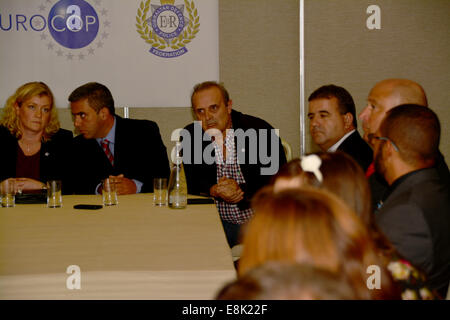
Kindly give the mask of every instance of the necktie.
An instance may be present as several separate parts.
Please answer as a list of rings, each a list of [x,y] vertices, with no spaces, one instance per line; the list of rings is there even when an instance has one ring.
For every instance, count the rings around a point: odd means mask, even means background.
[[[109,145],[110,141],[108,139],[104,139],[101,144],[103,149],[105,153],[105,154],[110,162],[113,167],[114,165],[114,157],[110,150]]]
[[[374,162],[372,162],[367,169],[365,174],[366,176],[366,178],[368,178],[373,174],[375,173],[375,169]]]

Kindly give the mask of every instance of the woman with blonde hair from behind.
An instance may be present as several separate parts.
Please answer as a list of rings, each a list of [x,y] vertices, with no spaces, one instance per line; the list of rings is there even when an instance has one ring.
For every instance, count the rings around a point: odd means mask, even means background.
[[[400,256],[390,242],[379,229],[375,222],[371,206],[371,191],[363,170],[355,160],[347,154],[339,152],[327,153],[322,152],[305,156],[301,159],[294,159],[281,168],[272,181],[276,192],[290,188],[305,186],[311,186],[327,190],[335,194],[347,204],[357,215],[368,229],[369,234],[375,244],[379,255],[392,276],[395,282],[401,289],[403,299],[434,299],[439,296],[427,288],[425,275]]]
[[[252,201],[252,206],[255,212],[254,216],[247,227],[243,240],[243,252],[239,263],[238,274],[242,276],[251,269],[269,261],[294,262],[302,264],[309,264],[343,276],[351,286],[356,295],[357,299],[396,299],[400,297],[389,274],[378,257],[373,243],[366,228],[347,205],[336,196],[324,190],[307,187],[299,189],[289,189],[278,192],[274,192],[272,187],[266,187],[259,191]],[[376,269],[377,278],[370,280],[371,272],[367,273],[369,267]],[[370,282],[375,279],[375,283]]]
[[[7,179],[14,180],[16,189],[20,194],[23,190],[30,191],[37,191],[45,188],[46,180],[66,180],[66,173],[70,170],[69,157],[73,137],[72,132],[60,128],[52,92],[44,82],[30,82],[21,86],[7,99],[0,122],[0,139],[2,147],[2,155],[0,159],[0,181]],[[63,188],[68,191],[68,185],[63,181]]]

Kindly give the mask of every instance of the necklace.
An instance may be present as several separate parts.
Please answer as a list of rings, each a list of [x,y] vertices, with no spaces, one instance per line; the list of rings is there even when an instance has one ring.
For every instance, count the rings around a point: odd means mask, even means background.
[[[24,147],[26,149],[26,153],[29,154],[31,149],[31,146],[34,144],[30,143],[26,143],[22,140],[19,141],[23,148]]]

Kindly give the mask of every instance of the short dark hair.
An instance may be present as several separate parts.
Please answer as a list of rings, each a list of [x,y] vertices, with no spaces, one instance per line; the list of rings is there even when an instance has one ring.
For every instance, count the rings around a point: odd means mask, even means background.
[[[75,102],[87,98],[90,107],[94,109],[97,113],[104,107],[108,109],[111,115],[115,114],[114,100],[110,91],[105,85],[95,82],[89,82],[79,87],[73,91],[70,95],[68,99],[71,102]]]
[[[439,153],[440,134],[441,130],[439,120],[436,114],[430,109],[421,105],[409,104],[403,104],[388,111],[380,127],[380,134],[388,138],[398,147],[400,156],[405,162],[415,166],[428,167],[433,166]]]
[[[353,119],[353,127],[357,128],[356,112],[354,100],[350,94],[345,88],[331,84],[327,85],[321,87],[317,89],[309,96],[308,101],[319,99],[327,99],[336,98],[338,102],[338,109],[340,114],[352,113]]]
[[[229,96],[228,92],[222,83],[219,83],[215,81],[205,81],[194,86],[193,91],[191,95],[191,105],[193,108],[193,98],[196,93],[210,88],[214,87],[218,88],[221,92],[225,105],[228,105],[229,100]]]

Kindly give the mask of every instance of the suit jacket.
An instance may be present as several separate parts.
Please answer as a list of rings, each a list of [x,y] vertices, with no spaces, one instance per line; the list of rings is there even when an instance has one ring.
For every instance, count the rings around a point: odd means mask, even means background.
[[[380,228],[392,243],[399,253],[416,266],[425,271],[428,277],[428,283],[429,287],[440,291],[447,290],[450,278],[450,197],[449,184],[442,182],[435,167],[416,171],[404,178],[392,191],[375,217]]]
[[[153,177],[169,177],[169,164],[166,149],[161,138],[158,126],[155,122],[147,120],[124,119],[116,115],[116,124],[114,154],[114,168],[110,163],[101,147],[95,139],[85,139],[81,134],[74,139],[74,146],[73,181],[75,193],[80,194],[95,194],[96,188],[102,179],[106,178],[110,175],[115,175],[124,174],[125,178],[135,179],[143,183],[141,192],[153,192]]]
[[[270,179],[286,161],[285,153],[280,140],[278,136],[273,136],[277,148],[274,162],[278,164],[275,169],[275,173],[268,175],[261,174],[261,169],[271,167],[270,163],[264,164],[260,156],[260,151],[265,155],[272,155],[271,140],[271,134],[267,134],[265,143],[268,147],[266,152],[260,150],[260,140],[263,138],[258,129],[264,129],[273,130],[272,126],[264,120],[232,110],[231,116],[233,129],[236,130],[241,129],[245,131],[249,129],[254,129],[256,134],[256,140],[250,144],[249,139],[246,139],[244,148],[237,149],[237,139],[235,136],[235,148],[238,157],[245,158],[245,163],[239,165],[247,185],[241,187],[245,194],[244,199],[238,204],[241,209],[248,208],[250,199],[256,192],[260,188],[268,183]],[[188,192],[192,194],[209,195],[209,191],[212,186],[217,183],[217,179],[216,166],[215,162],[211,164],[207,164],[201,156],[201,163],[195,165],[194,160],[195,144],[200,144],[202,153],[213,141],[203,141],[202,138],[205,132],[201,129],[201,135],[197,136],[194,133],[194,125],[193,123],[185,127],[191,138],[191,153],[188,161],[185,153],[183,158],[188,188]],[[250,163],[250,151],[252,147],[257,153],[257,161],[253,164]],[[216,153],[212,150],[212,157]]]
[[[361,137],[358,131],[356,130],[352,134],[345,139],[340,145],[337,150],[343,151],[349,155],[362,167],[365,172],[366,170],[373,160],[373,153],[371,148]]]
[[[71,193],[71,186],[69,181],[70,159],[70,152],[72,145],[73,136],[72,132],[64,129],[59,129],[51,138],[49,141],[42,143],[40,153],[40,181],[45,183],[49,180],[62,180],[63,193]],[[12,177],[16,177],[16,166],[17,158],[18,140],[6,127],[0,126],[0,141],[2,150],[2,154],[0,158],[0,181]]]

